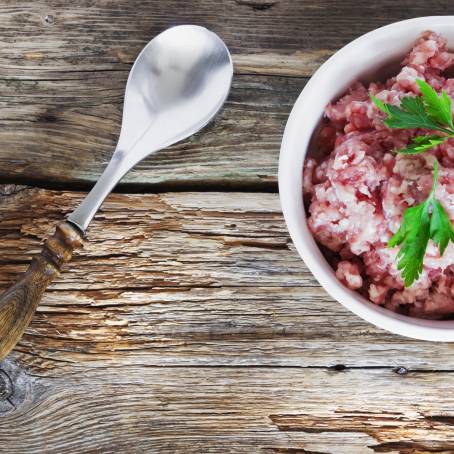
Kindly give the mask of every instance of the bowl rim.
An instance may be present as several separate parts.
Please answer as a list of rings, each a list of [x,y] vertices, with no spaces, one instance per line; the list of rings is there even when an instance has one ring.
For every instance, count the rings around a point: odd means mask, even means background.
[[[322,255],[307,226],[302,199],[302,167],[306,154],[305,150],[301,152],[301,166],[296,166],[292,153],[299,136],[303,136],[300,125],[301,107],[306,101],[312,89],[327,72],[331,71],[347,55],[359,47],[371,41],[375,41],[392,32],[399,32],[404,33],[406,28],[418,25],[431,29],[429,24],[454,25],[454,16],[426,16],[395,22],[366,33],[352,41],[333,54],[327,61],[320,66],[307,83],[296,100],[287,121],[281,145],[279,160],[278,181],[281,207],[292,241],[300,256],[314,276],[331,297],[339,302],[348,309],[365,320],[381,328],[393,333],[420,340],[439,341],[454,341],[454,320],[443,321],[420,319],[395,313],[371,302],[356,292],[349,289],[339,282],[333,272],[327,272],[327,261]],[[289,178],[290,168],[299,167],[299,177]],[[306,148],[315,128],[311,128],[309,133],[304,133],[306,140]],[[300,203],[301,207],[295,210],[295,203]]]

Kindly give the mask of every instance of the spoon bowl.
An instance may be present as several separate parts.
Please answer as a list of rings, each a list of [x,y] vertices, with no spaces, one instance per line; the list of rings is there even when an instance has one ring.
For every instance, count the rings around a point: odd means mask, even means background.
[[[131,161],[139,161],[149,154],[186,138],[205,126],[223,105],[230,89],[233,71],[232,61],[225,45],[217,35],[200,26],[184,25],[168,29],[152,40],[140,53],[130,73],[126,89],[122,125],[117,151],[123,152]]]

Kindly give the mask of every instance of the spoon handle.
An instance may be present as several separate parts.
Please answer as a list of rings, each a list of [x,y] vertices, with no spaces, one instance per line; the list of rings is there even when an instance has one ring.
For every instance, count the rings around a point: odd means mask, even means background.
[[[67,222],[57,225],[54,235],[46,241],[42,251],[32,259],[30,266],[14,285],[0,295],[0,361],[4,358],[14,347],[20,339],[31,320],[45,290],[51,281],[59,275],[63,264],[71,260],[73,250],[82,246],[82,234],[76,227]]]

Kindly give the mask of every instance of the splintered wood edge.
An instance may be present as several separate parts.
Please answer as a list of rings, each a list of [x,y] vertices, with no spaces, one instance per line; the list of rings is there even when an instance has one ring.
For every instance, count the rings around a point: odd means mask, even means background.
[[[88,240],[73,262],[69,263],[64,274],[54,282],[16,351],[26,364],[34,363],[40,374],[50,373],[53,368],[69,370],[88,361],[94,368],[110,362],[120,365],[146,363],[152,366],[237,365],[246,366],[253,365],[293,367],[335,367],[339,370],[361,367],[410,370],[446,370],[452,363],[451,344],[437,344],[437,355],[433,355],[433,345],[396,336],[374,327],[352,314],[332,299],[320,287],[297,254],[289,238],[276,194],[252,193],[209,193],[111,194],[88,232]],[[31,253],[39,251],[42,240],[53,230],[53,226],[81,200],[82,193],[3,187],[0,253],[0,285],[6,287],[24,268]]]

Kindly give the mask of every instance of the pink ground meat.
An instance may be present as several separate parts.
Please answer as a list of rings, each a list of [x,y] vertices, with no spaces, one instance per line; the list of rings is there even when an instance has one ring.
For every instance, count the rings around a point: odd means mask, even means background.
[[[304,194],[308,215],[308,225],[336,272],[337,278],[347,287],[357,290],[373,302],[395,311],[422,318],[439,318],[454,317],[454,245],[450,243],[442,258],[431,241],[426,252],[423,271],[419,279],[409,288],[405,288],[396,264],[397,248],[387,249],[387,242],[399,227],[405,209],[423,201],[430,191],[434,156],[440,163],[439,181],[436,196],[443,204],[450,218],[454,220],[454,139],[427,152],[419,155],[408,156],[397,154],[396,150],[405,147],[413,136],[427,131],[389,129],[383,122],[383,115],[370,100],[370,92],[387,103],[399,105],[401,97],[410,94],[420,94],[415,79],[425,80],[437,90],[445,89],[454,100],[454,79],[445,76],[443,72],[454,64],[454,55],[448,52],[445,39],[432,32],[424,32],[416,42],[412,50],[405,58],[400,73],[384,83],[371,83],[367,88],[359,82],[355,83],[341,99],[326,107],[326,117],[318,138],[317,158],[309,157],[306,161],[303,176]]]

